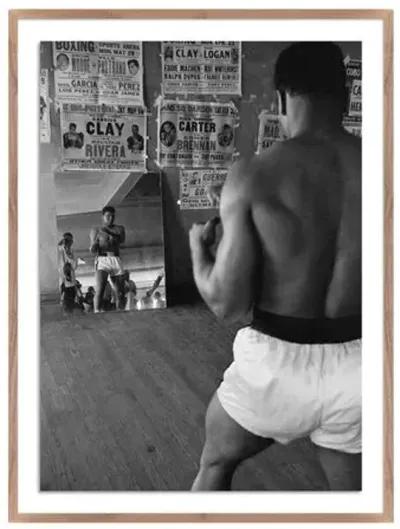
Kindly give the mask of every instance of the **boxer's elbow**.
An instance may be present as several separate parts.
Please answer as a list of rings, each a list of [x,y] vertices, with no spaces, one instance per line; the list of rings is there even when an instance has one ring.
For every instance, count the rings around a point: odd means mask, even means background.
[[[234,288],[226,283],[226,281],[219,281],[216,275],[211,274],[206,281],[196,281],[197,286],[202,297],[210,309],[216,316],[219,319],[228,322],[233,322],[241,320],[248,313],[250,304],[245,298],[244,296],[238,296]]]
[[[197,286],[201,295],[203,299],[210,309],[219,319],[224,320],[228,319],[231,315],[231,308],[229,305],[228,301],[221,290],[214,282],[210,281],[206,283],[197,282]]]
[[[236,311],[232,310],[233,309],[226,304],[221,303],[215,304],[210,307],[212,311],[219,320],[223,321],[228,323],[233,322],[237,319],[238,316]]]
[[[244,310],[240,307],[230,307],[226,305],[220,305],[214,306],[212,309],[213,312],[219,320],[228,323],[234,323],[242,321],[245,319],[248,312],[247,310]]]
[[[210,308],[219,320],[229,323],[239,322],[243,320],[249,312],[249,307],[241,301],[231,299],[227,296],[228,297],[221,297],[218,299],[213,299],[209,304]]]

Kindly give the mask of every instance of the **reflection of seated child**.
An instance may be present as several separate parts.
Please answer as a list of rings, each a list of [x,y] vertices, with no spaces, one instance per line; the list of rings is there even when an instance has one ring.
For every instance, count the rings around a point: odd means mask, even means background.
[[[83,304],[85,312],[91,312],[93,311],[94,303],[94,299],[95,291],[93,286],[89,286],[87,291],[83,299]]]
[[[165,305],[165,301],[162,297],[161,293],[158,291],[157,290],[154,294],[153,304],[153,308],[165,308],[166,304]]]

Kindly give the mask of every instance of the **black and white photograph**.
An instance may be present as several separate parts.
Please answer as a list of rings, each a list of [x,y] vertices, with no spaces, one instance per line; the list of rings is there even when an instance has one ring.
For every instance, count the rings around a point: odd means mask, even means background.
[[[39,82],[45,87],[37,106],[41,132],[39,184],[40,228],[40,491],[221,491],[362,491],[362,394],[361,389],[362,315],[362,41],[213,41],[91,42],[41,41]]]

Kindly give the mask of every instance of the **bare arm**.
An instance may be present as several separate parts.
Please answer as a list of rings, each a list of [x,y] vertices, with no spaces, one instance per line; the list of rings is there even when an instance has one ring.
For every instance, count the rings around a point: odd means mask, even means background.
[[[258,245],[257,238],[251,215],[251,205],[248,190],[248,181],[241,165],[236,165],[229,176],[223,190],[221,200],[221,220],[223,228],[223,236],[219,245],[215,259],[213,259],[202,237],[203,225],[193,225],[190,234],[190,241],[195,282],[204,300],[218,317],[233,320],[239,320],[248,314],[252,307],[255,299],[255,280],[258,257]]]
[[[160,284],[163,278],[163,274],[159,274],[155,280],[152,286],[146,293],[149,296],[153,295],[153,294],[156,290]]]
[[[125,230],[124,226],[118,225],[119,226],[115,226],[112,228],[102,227],[102,231],[110,236],[110,241],[115,242],[119,245],[124,243],[126,238]]]
[[[120,244],[123,244],[125,242],[126,236],[125,230],[124,226],[120,226],[121,231],[120,232],[120,241],[119,239]]]
[[[97,238],[98,232],[97,228],[92,228],[90,232],[90,245],[89,249],[92,254],[96,254],[98,252],[99,248],[98,240]]]
[[[58,248],[59,267],[60,270],[62,270],[64,265],[66,261],[65,259],[65,255],[63,246],[59,245]]]

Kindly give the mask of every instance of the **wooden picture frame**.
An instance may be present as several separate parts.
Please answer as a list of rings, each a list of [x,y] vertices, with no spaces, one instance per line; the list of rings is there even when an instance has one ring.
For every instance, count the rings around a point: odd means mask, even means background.
[[[393,295],[393,52],[393,12],[389,10],[32,10],[13,10],[9,12],[9,282],[9,486],[9,521],[16,522],[208,522],[388,522],[393,520]],[[383,416],[383,512],[367,513],[204,513],[107,513],[34,513],[20,512],[18,508],[18,336],[17,332],[18,286],[18,137],[17,123],[18,105],[18,21],[29,19],[149,19],[177,20],[182,19],[233,19],[247,20],[254,19],[322,19],[351,20],[364,19],[379,20],[383,22],[384,76],[384,141],[384,309]]]

